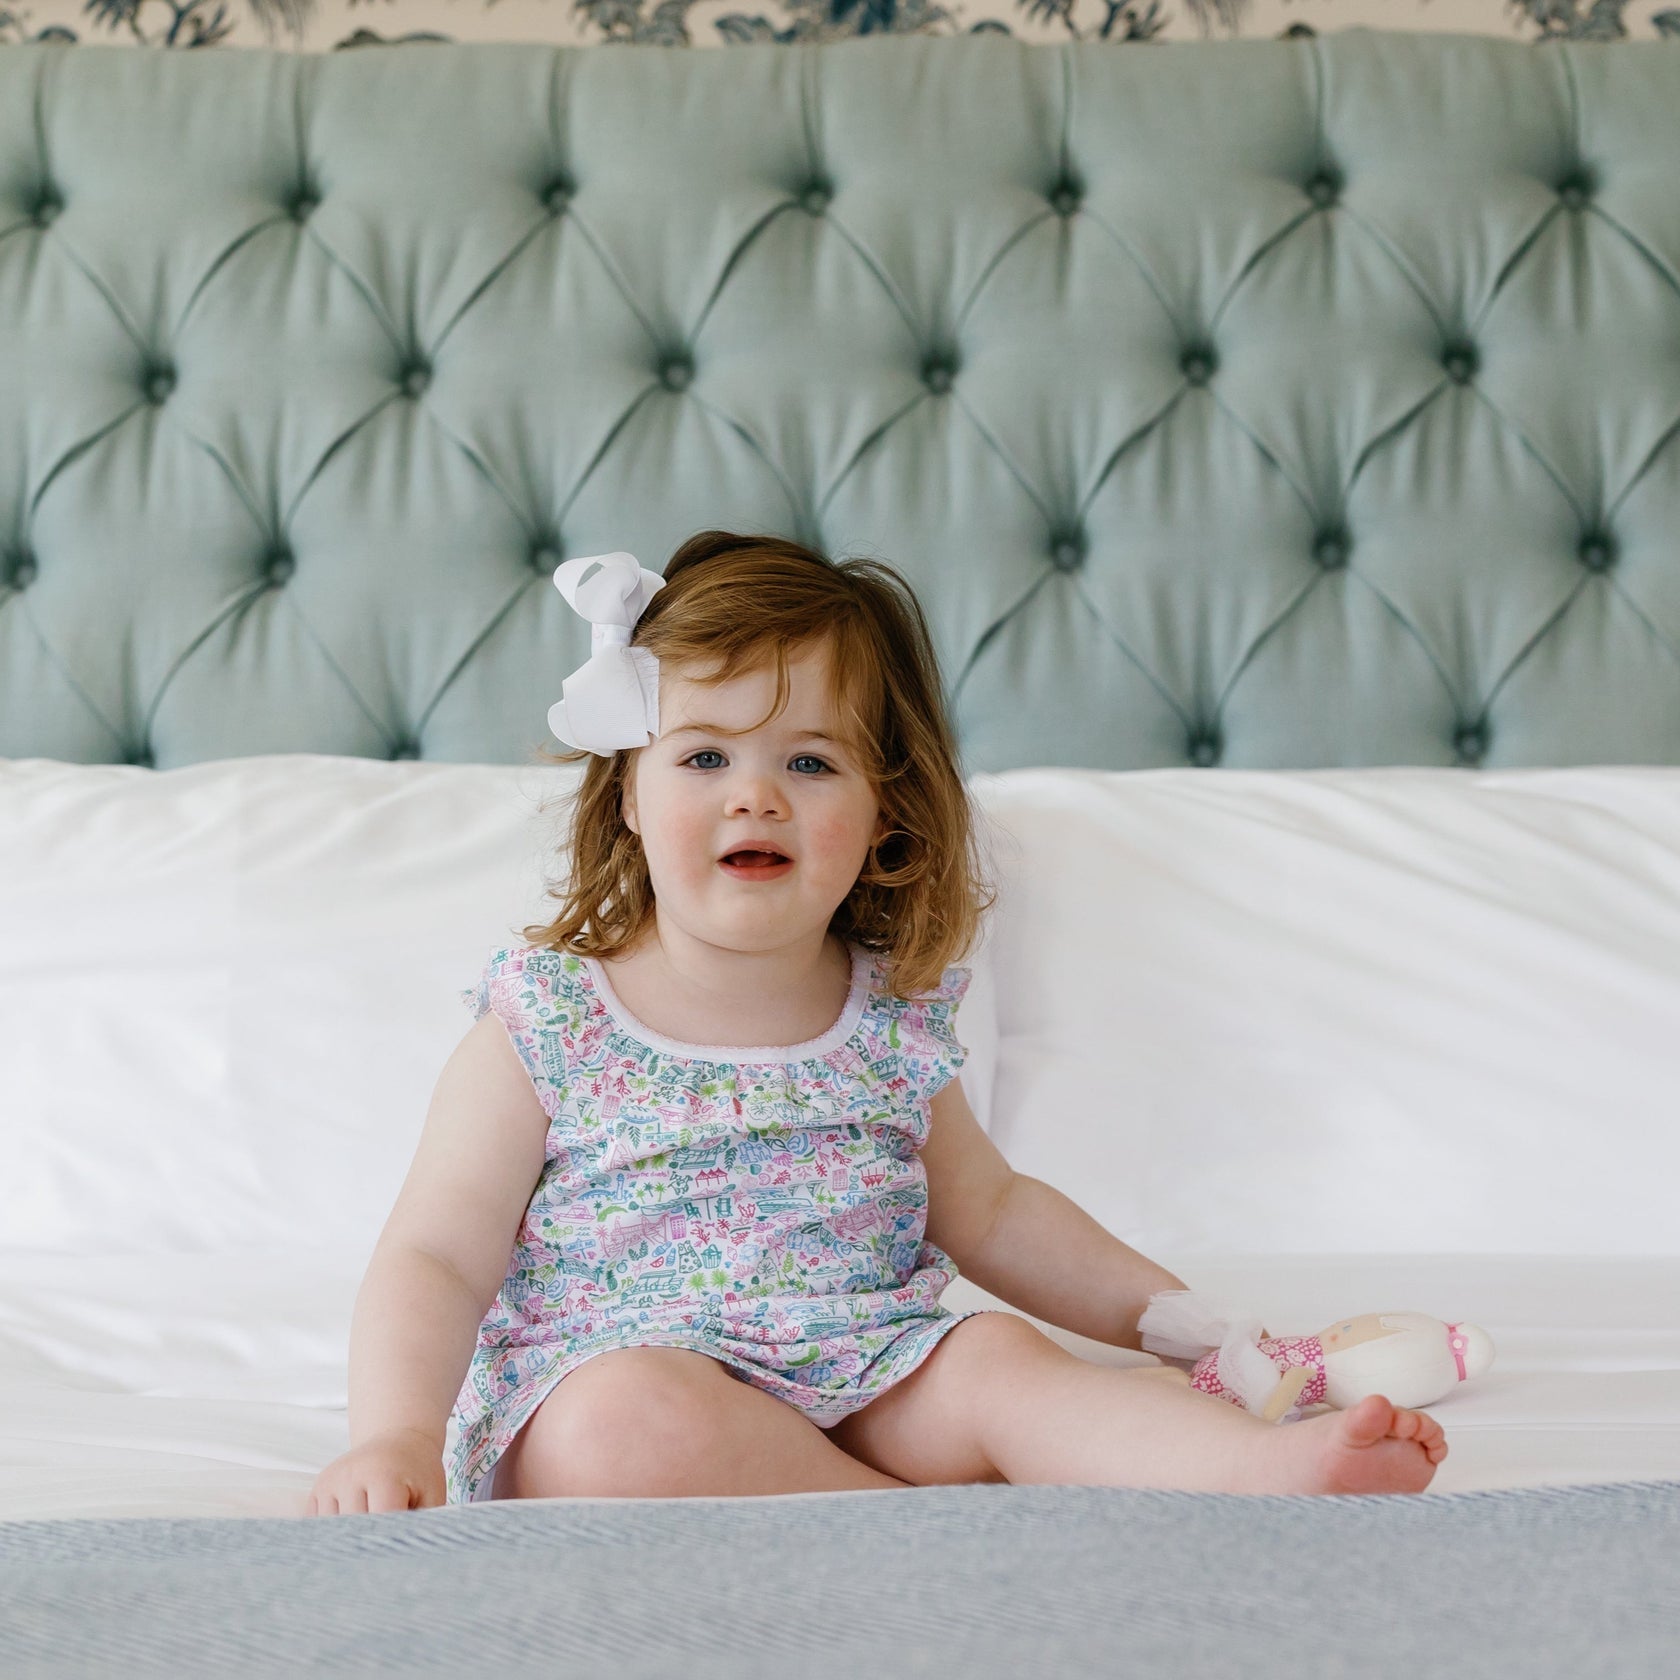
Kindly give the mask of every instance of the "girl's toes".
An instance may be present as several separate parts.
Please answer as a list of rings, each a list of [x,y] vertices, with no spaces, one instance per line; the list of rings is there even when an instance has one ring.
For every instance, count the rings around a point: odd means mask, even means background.
[[[1394,1432],[1397,1409],[1382,1394],[1367,1395],[1341,1414],[1344,1442],[1350,1446],[1369,1446]]]
[[[1421,1424],[1419,1415],[1396,1406],[1383,1395],[1369,1395],[1337,1414],[1334,1427],[1318,1438],[1321,1452],[1315,1491],[1353,1493],[1422,1491],[1434,1474],[1434,1461],[1419,1437]]]
[[[1403,1439],[1415,1439],[1424,1444],[1426,1418],[1421,1414],[1407,1408],[1396,1406],[1394,1412],[1394,1421],[1391,1432],[1395,1437]]]
[[[1437,1465],[1446,1457],[1447,1449],[1443,1427],[1430,1414],[1392,1405],[1392,1420],[1387,1433],[1396,1440],[1413,1442],[1424,1454],[1431,1466]]]

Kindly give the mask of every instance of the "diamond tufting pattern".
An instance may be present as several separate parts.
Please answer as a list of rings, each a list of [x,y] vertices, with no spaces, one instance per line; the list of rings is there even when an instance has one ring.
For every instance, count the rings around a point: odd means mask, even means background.
[[[1155,50],[909,36],[713,53],[423,44],[324,56],[9,47],[0,52],[0,754],[160,765],[276,750],[514,762],[547,743],[543,717],[589,640],[548,580],[561,559],[623,547],[654,568],[700,527],[774,531],[900,566],[929,611],[969,768],[1680,762],[1680,43],[1532,47],[1462,35],[1373,37],[1357,31],[1314,40],[1214,42]]]

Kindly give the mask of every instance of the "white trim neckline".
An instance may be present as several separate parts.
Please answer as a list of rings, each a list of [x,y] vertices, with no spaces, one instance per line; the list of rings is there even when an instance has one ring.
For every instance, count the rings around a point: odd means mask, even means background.
[[[789,1063],[822,1058],[848,1041],[856,1029],[870,996],[871,953],[853,942],[850,947],[852,969],[850,985],[840,1016],[822,1035],[793,1045],[727,1046],[680,1041],[656,1031],[629,1011],[617,994],[597,957],[583,956],[582,960],[599,999],[622,1030],[652,1048],[688,1060],[731,1063],[770,1062]]]

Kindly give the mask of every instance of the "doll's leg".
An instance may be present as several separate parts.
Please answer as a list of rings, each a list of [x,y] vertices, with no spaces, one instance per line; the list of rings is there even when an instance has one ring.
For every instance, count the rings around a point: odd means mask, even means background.
[[[1427,1484],[1446,1449],[1438,1423],[1372,1396],[1355,1408],[1282,1425],[1265,1422],[1231,1403],[1196,1392],[1171,1367],[1119,1368],[1097,1365],[1073,1355],[1018,1315],[987,1311],[949,1331],[916,1372],[845,1422],[838,1445],[880,1471],[914,1481],[934,1479],[922,1467],[935,1458],[975,1459],[1009,1482],[1161,1487],[1230,1492],[1337,1492],[1417,1491]]]

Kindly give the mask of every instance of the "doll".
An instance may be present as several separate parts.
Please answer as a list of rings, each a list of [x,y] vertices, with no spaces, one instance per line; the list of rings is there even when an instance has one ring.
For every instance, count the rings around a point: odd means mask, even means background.
[[[1315,1335],[1273,1337],[1256,1320],[1240,1317],[1213,1296],[1185,1289],[1154,1293],[1139,1321],[1143,1349],[1171,1363],[1193,1389],[1226,1399],[1270,1421],[1295,1421],[1308,1406],[1323,1403],[1341,1410],[1376,1392],[1400,1406],[1421,1406],[1443,1397],[1459,1382],[1487,1371],[1495,1355],[1492,1340],[1483,1329],[1468,1323],[1450,1323],[1416,1312],[1373,1313],[1336,1321]]]

